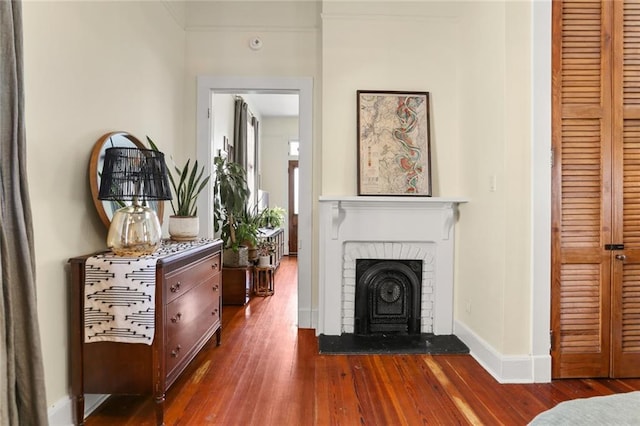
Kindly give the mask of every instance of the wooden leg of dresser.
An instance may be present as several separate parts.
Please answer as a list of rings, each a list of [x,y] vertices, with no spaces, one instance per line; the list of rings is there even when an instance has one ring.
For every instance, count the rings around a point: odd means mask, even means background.
[[[222,327],[219,327],[217,331],[216,332],[216,346],[220,346],[221,342],[221,333]]]
[[[165,393],[161,393],[161,394],[155,396],[155,404],[156,418],[156,422],[157,426],[164,426],[164,415],[165,397]]]
[[[76,424],[80,426],[84,425],[84,394],[77,394],[73,396],[73,400],[75,419]]]

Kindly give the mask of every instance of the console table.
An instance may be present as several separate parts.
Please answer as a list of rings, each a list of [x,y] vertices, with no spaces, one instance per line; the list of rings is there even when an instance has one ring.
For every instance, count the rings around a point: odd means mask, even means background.
[[[198,240],[200,241],[178,243],[166,241],[156,254],[139,258],[119,257],[110,252],[70,258],[71,284],[71,330],[70,334],[71,382],[76,423],[84,425],[84,393],[113,394],[150,394],[156,402],[156,422],[163,426],[165,393],[212,336],[216,333],[216,344],[220,345],[221,323],[221,240]],[[122,316],[119,307],[126,311],[123,321],[130,321],[130,325],[123,326],[118,318]]]
[[[271,263],[276,269],[279,265],[281,260],[284,255],[284,228],[268,229],[270,228],[260,228],[260,232],[258,236],[259,239],[265,239],[271,241],[275,243],[276,250],[271,256]]]

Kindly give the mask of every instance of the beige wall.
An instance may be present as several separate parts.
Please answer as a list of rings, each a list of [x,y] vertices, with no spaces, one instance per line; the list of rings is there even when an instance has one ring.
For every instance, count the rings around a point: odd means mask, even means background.
[[[313,2],[246,2],[194,2],[189,4],[187,16],[186,85],[186,132],[188,140],[195,140],[196,124],[196,76],[289,77],[314,77],[314,91],[319,90],[319,29],[316,21],[319,17],[317,7]],[[249,46],[249,40],[259,36],[263,42],[263,48],[255,52]],[[296,6],[291,8],[287,4]]]
[[[194,2],[189,4],[187,15],[186,87],[185,98],[185,130],[187,140],[196,140],[196,86],[195,81],[197,76],[266,78],[273,77],[301,77],[313,79],[313,144],[312,187],[302,189],[311,192],[312,200],[317,200],[320,194],[322,167],[321,118],[321,91],[322,87],[321,68],[320,8],[318,4],[310,1],[296,2],[245,1],[241,2]],[[317,308],[317,263],[314,244],[312,244],[312,286],[314,290],[312,304]],[[249,48],[249,40],[260,36],[264,47],[256,51]],[[317,220],[314,219],[312,233],[317,235]],[[317,207],[314,202],[312,216],[316,216]]]
[[[501,354],[526,354],[531,350],[530,181],[530,4],[526,2],[325,2],[320,30],[320,9],[312,2],[244,2],[241,11],[236,3],[193,2],[185,9],[155,1],[133,2],[23,2],[24,6],[25,72],[29,179],[35,220],[37,280],[48,402],[52,404],[68,396],[67,279],[65,266],[68,258],[104,248],[105,231],[92,206],[87,180],[87,163],[93,142],[104,132],[124,129],[143,139],[147,134],[178,161],[195,153],[196,76],[311,76],[314,80],[314,200],[320,195],[354,195],[356,191],[356,89],[430,91],[432,104],[434,196],[467,196],[472,201],[462,207],[458,226],[455,317]],[[259,35],[265,44],[259,52],[249,49],[248,40]],[[489,191],[490,176],[496,176],[496,192]]]
[[[505,302],[503,321],[504,333],[503,343],[497,347],[503,354],[526,354],[531,352],[532,290],[532,257],[531,154],[533,144],[531,119],[532,103],[531,81],[532,77],[531,48],[531,6],[525,2],[508,2],[505,7],[505,54],[506,58],[505,95],[505,125],[504,178],[500,188],[504,188],[506,217],[504,229],[505,250],[504,255],[506,262],[504,274]]]
[[[50,405],[68,396],[69,390],[67,317],[69,310],[67,295],[69,284],[66,265],[68,258],[104,249],[106,232],[96,213],[90,197],[87,168],[92,145],[104,133],[116,130],[128,131],[142,140],[149,134],[167,154],[181,150],[184,142],[182,117],[184,85],[184,32],[160,2],[43,2],[23,2],[26,123],[29,181],[34,220],[38,304],[43,348],[47,398]]]
[[[529,4],[525,2],[364,2],[325,2],[323,10],[323,55],[322,144],[323,164],[331,164],[331,173],[323,173],[322,195],[356,195],[356,89],[430,91],[432,135],[434,196],[468,196],[472,201],[461,207],[456,264],[455,317],[501,354],[527,354],[530,350],[530,250],[529,185],[530,139]],[[496,181],[496,192],[490,192],[489,185],[493,175]]]
[[[460,115],[461,145],[460,152],[461,192],[471,198],[471,202],[461,208],[456,275],[456,317],[503,355],[529,353],[531,340],[530,320],[531,290],[530,265],[530,158],[531,140],[530,131],[531,78],[529,69],[530,43],[529,4],[514,2],[479,2],[469,4],[461,17],[461,80]],[[495,175],[496,191],[490,191],[490,181]]]
[[[458,57],[458,28],[455,8],[449,5],[431,2],[395,3],[391,2],[375,2],[375,9],[370,3],[326,2],[323,11],[323,43],[322,47],[323,89],[322,100],[323,164],[331,164],[331,173],[323,174],[322,195],[356,195],[357,189],[356,90],[397,90],[430,92],[431,103],[433,187],[434,196],[458,195],[459,104]]]

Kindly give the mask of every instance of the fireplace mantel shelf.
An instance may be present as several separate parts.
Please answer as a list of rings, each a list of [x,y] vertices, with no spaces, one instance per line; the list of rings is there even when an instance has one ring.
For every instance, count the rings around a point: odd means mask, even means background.
[[[445,204],[460,203],[465,203],[469,201],[466,197],[429,197],[407,196],[323,196],[319,196],[319,202],[335,202],[356,205],[361,204],[363,205],[368,204],[384,205],[386,204],[396,206],[399,204],[414,205],[436,206]]]
[[[321,204],[330,204],[331,226],[331,239],[338,239],[339,227],[345,216],[343,210],[348,209],[374,208],[378,211],[386,209],[416,209],[420,210],[431,209],[437,209],[442,211],[443,217],[442,223],[443,227],[442,232],[443,239],[448,239],[452,227],[454,223],[454,206],[458,204],[468,202],[468,199],[457,197],[446,198],[436,197],[425,197],[405,196],[401,197],[383,196],[344,196],[334,197],[328,196],[321,196],[319,200]]]

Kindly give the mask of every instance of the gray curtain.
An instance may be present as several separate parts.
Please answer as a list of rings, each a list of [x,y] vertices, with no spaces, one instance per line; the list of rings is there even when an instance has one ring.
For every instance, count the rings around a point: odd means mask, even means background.
[[[234,125],[234,161],[242,166],[247,171],[247,121],[248,105],[241,97],[237,97],[235,102]]]
[[[22,6],[20,1],[1,0],[0,5],[0,267],[1,271],[0,316],[0,425],[23,426],[48,424],[35,288],[35,267],[32,222],[26,175],[22,27]]]
[[[253,204],[257,205],[258,201],[258,189],[260,189],[260,175],[261,177],[260,168],[260,151],[259,128],[259,121],[256,117],[252,117],[252,123],[254,130],[255,140],[253,141],[254,145],[254,157],[253,161],[254,167],[254,193],[252,194],[253,200]]]

